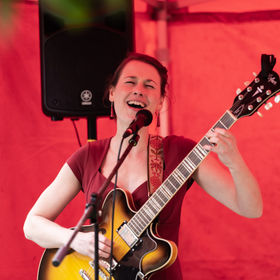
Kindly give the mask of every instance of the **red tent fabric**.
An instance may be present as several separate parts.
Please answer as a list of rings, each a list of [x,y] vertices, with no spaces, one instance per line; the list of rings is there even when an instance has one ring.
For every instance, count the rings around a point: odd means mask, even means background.
[[[74,130],[70,120],[59,122],[53,122],[42,113],[41,107],[38,8],[36,3],[26,1],[13,4],[16,12],[9,27],[0,29],[0,101],[1,127],[0,149],[1,159],[0,194],[1,220],[2,224],[0,236],[2,248],[1,252],[0,273],[2,279],[35,279],[40,259],[43,249],[24,238],[22,227],[26,215],[38,196],[52,180],[66,159],[78,146]],[[168,97],[171,133],[190,137],[198,141],[232,104],[237,87],[244,88],[243,81],[254,79],[251,72],[260,72],[260,58],[262,53],[273,54],[280,60],[280,11],[280,4],[276,1],[240,1],[220,1],[216,0],[194,5],[187,10],[174,11],[168,25],[169,63],[170,80]],[[237,139],[239,147],[245,159],[260,183],[264,202],[264,213],[261,219],[250,219],[239,217],[207,195],[195,184],[184,200],[179,249],[185,279],[195,280],[208,279],[279,279],[280,271],[279,259],[280,229],[279,223],[280,207],[278,200],[280,191],[279,166],[280,139],[279,108],[275,103],[270,111],[261,109],[265,117],[259,118],[256,114],[249,118],[240,119],[232,129]],[[158,35],[155,21],[151,19],[146,11],[146,3],[142,1],[135,1],[135,26],[137,51],[155,55]],[[67,208],[58,221],[68,227],[76,224],[84,209],[84,200],[81,194]],[[99,118],[98,123],[98,138],[108,137],[115,125],[106,118]],[[86,121],[82,119],[77,124],[82,141],[86,143],[87,133]],[[279,60],[274,71],[279,72]]]

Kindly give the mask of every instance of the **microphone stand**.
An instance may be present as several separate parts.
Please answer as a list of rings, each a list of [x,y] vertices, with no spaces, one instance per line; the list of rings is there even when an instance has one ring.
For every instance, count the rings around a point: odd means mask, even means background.
[[[129,139],[129,144],[121,157],[115,166],[106,180],[101,187],[98,194],[95,193],[91,194],[91,201],[86,206],[85,211],[83,215],[74,229],[72,234],[67,243],[61,247],[59,249],[56,253],[51,263],[55,266],[59,266],[62,261],[66,255],[70,248],[70,246],[75,237],[87,219],[90,219],[93,224],[94,222],[94,229],[96,234],[95,235],[95,257],[94,261],[95,275],[95,280],[98,280],[99,272],[99,266],[98,243],[98,234],[99,230],[98,219],[98,206],[103,195],[105,191],[109,185],[112,179],[132,148],[138,144],[139,136],[136,132],[130,140]]]

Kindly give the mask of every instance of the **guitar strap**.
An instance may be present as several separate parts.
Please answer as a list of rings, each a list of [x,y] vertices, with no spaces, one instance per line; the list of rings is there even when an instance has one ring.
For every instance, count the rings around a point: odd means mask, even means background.
[[[156,189],[162,184],[163,178],[164,162],[163,143],[163,139],[161,136],[157,135],[150,135],[149,139],[148,152],[148,193],[149,197],[153,194]]]

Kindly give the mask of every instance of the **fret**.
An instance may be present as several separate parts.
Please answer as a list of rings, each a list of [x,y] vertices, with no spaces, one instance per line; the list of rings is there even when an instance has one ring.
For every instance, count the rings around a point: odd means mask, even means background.
[[[127,223],[127,224],[132,231],[136,234],[138,232],[133,225],[131,221],[133,220],[135,216]]]
[[[151,213],[149,213],[144,209],[139,209],[141,210],[141,214],[144,218],[145,217],[146,220],[148,220],[148,222],[151,221],[152,217]]]
[[[160,204],[156,201],[155,197],[151,197],[150,201],[153,205],[155,208],[157,213],[161,208],[163,206],[159,205]]]
[[[177,168],[175,171],[174,169],[173,175],[177,182],[180,182],[178,183],[183,184],[184,183],[184,179],[181,178],[180,173],[179,175]]]
[[[173,188],[175,187],[171,184],[172,183],[168,181],[168,178],[167,181],[166,180],[165,185],[168,189],[169,190],[171,191],[172,195],[176,192],[176,188]]]
[[[138,222],[139,218],[138,220],[138,216],[136,216],[136,220],[134,222],[134,227],[135,227],[137,231],[141,232],[142,228],[140,224]]]
[[[222,128],[227,129],[227,127],[220,121],[218,121],[214,127],[217,128]]]
[[[145,213],[141,213],[144,211],[140,210],[138,213],[145,222],[146,223],[148,223],[150,220],[143,214]]]
[[[142,218],[141,215],[139,215],[137,216],[138,222],[138,223],[141,227],[145,226],[146,223],[145,222]]]
[[[128,225],[135,234],[136,235],[142,234],[141,233],[146,226],[148,224],[153,220],[151,220],[144,226],[140,226],[140,224],[138,224],[138,216],[136,213],[135,216],[129,221],[127,225]]]
[[[156,216],[155,215],[158,211],[157,207],[156,209],[155,206],[150,199],[147,203],[147,205],[151,211],[152,212],[152,216]]]
[[[228,111],[227,110],[225,114],[224,114],[220,120],[221,124],[222,122],[223,124],[227,130],[228,129],[235,123],[236,119],[237,120],[234,115],[233,115]]]
[[[210,145],[211,146],[212,145],[210,141],[209,141],[207,137],[204,137],[199,143],[202,147],[206,145]]]
[[[163,191],[168,194],[168,195],[170,199],[173,195],[173,193],[171,193],[169,189],[164,185],[164,184],[163,182],[162,189]]]
[[[170,198],[170,195],[166,192],[164,188],[158,188],[158,190],[156,192],[162,201],[165,203],[169,200],[167,199]]]
[[[189,177],[187,176],[191,173],[189,172],[188,171],[183,165],[182,163],[181,165],[179,165],[178,169],[177,167],[178,172],[180,172],[184,178]]]
[[[128,225],[134,232],[135,233],[139,232],[139,234],[142,230],[138,223],[137,222],[137,215],[136,215],[129,221]]]
[[[194,151],[196,155],[200,160],[200,162],[203,158],[204,160],[204,157],[200,152],[198,149],[194,149]]]
[[[194,165],[194,168],[196,168],[200,162],[199,158],[197,157],[195,153],[195,149],[189,154],[189,158]]]
[[[186,161],[186,160],[185,158],[182,162],[182,165],[186,168],[190,175],[190,172],[191,174],[193,170],[192,169],[188,164]]]
[[[154,197],[157,202],[160,206],[162,208],[167,200],[167,199],[166,197],[162,197],[159,192],[155,192],[154,195]],[[166,199],[163,199],[164,198]]]
[[[177,189],[180,185],[176,179],[175,178],[173,174],[171,174],[168,178],[171,184],[176,188],[175,191],[177,190]]]
[[[234,124],[234,122],[237,120],[228,110],[221,118],[213,127],[214,128],[218,128],[216,127],[228,129]]]
[[[198,143],[197,148],[201,153],[202,155],[203,153],[204,157],[208,155],[209,152],[204,149],[201,145],[202,144]]]
[[[146,207],[145,211],[148,212],[150,218],[154,217],[155,213],[157,212],[150,203],[150,201],[147,201],[145,205],[146,205]]]
[[[191,169],[191,172],[193,172],[196,167],[196,164],[195,166],[194,161],[193,163],[189,156],[191,155],[189,155],[186,159],[187,162]]]

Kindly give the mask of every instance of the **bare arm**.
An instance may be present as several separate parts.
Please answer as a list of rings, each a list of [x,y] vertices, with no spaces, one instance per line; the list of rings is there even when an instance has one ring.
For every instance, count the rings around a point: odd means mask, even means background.
[[[216,153],[221,161],[225,166],[225,168],[210,154],[200,166],[194,176],[196,181],[206,192],[226,206],[235,212],[243,216],[253,218],[260,217],[262,214],[263,205],[262,204],[262,199],[258,184],[255,178],[247,166],[238,150],[235,139],[231,133],[222,129],[216,129],[214,133],[210,132],[208,136],[211,142],[216,145],[204,147]]]
[[[69,164],[65,164],[55,179],[51,184],[41,195],[27,216],[24,226],[24,231],[26,238],[30,239],[42,247],[47,248],[58,248],[65,244],[69,239],[72,233],[71,230],[63,227],[54,222],[56,218],[70,201],[77,195],[81,188],[80,183],[68,165]],[[94,257],[94,232],[84,233],[81,232],[77,235],[72,244],[71,247],[82,254]],[[100,238],[100,245],[101,255],[107,257],[109,250],[109,241],[102,235]]]

